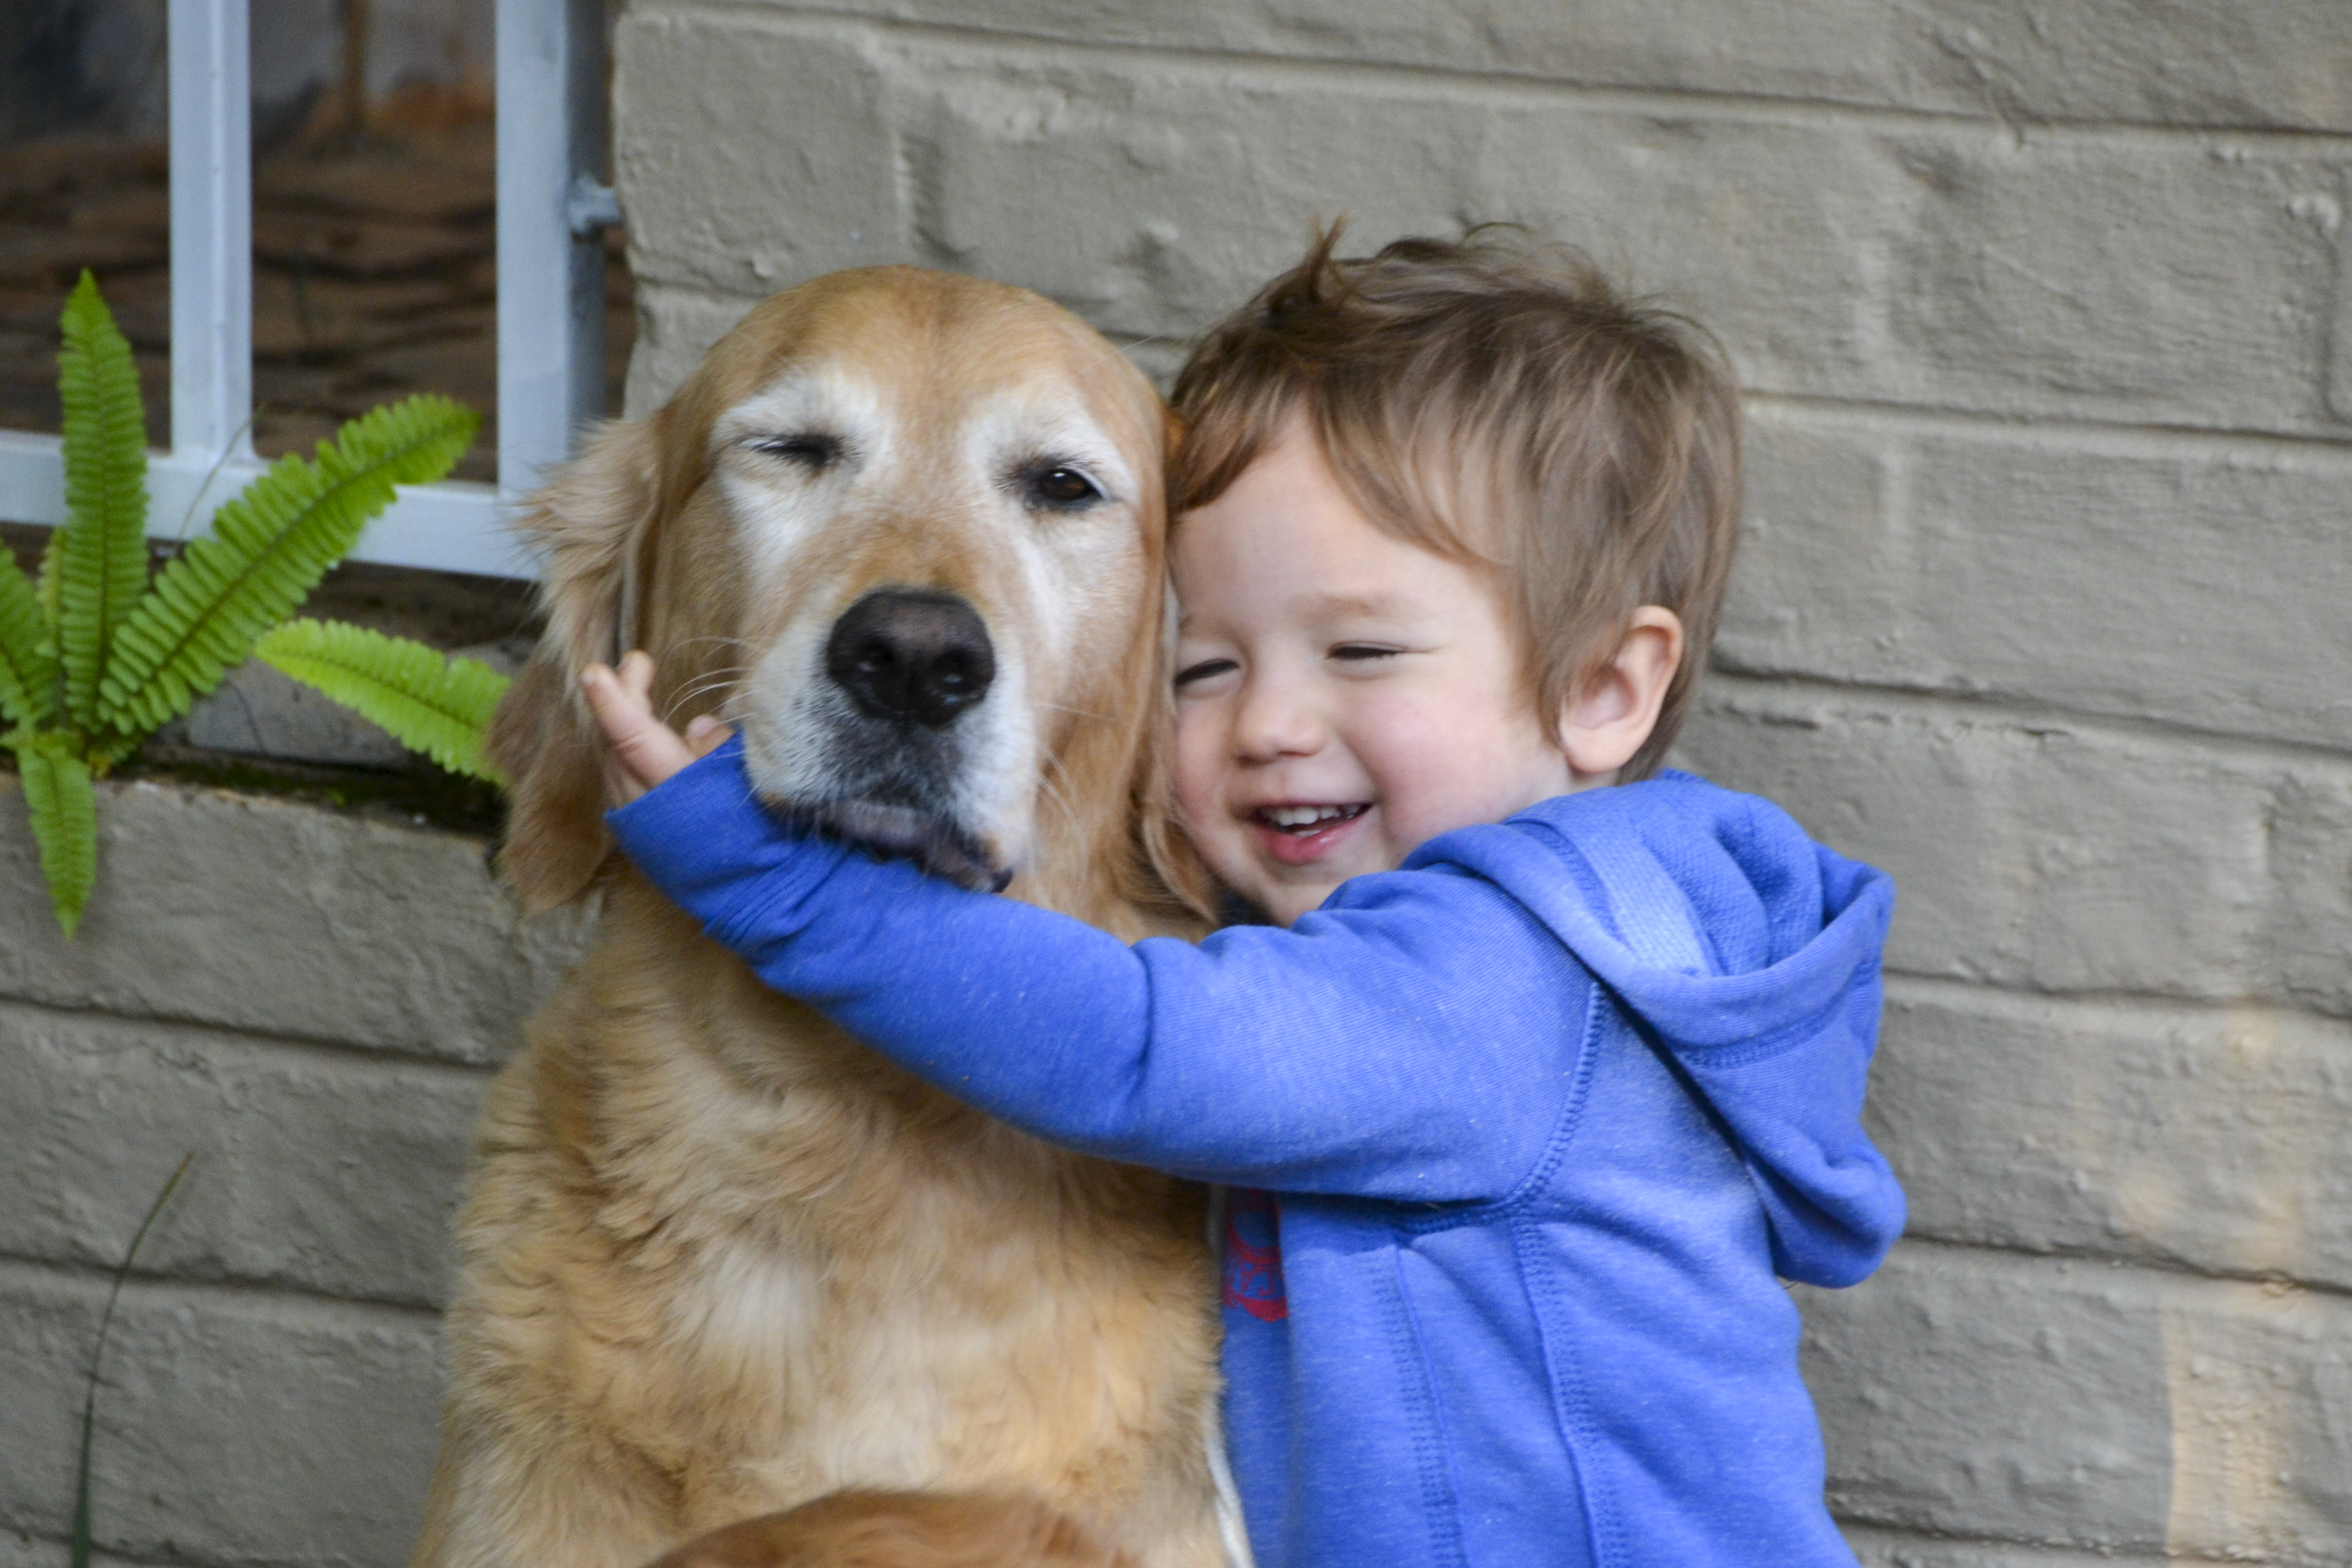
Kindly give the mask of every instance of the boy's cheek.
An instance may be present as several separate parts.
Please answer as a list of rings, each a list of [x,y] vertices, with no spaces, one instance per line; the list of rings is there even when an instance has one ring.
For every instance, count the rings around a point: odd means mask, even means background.
[[[1180,698],[1176,709],[1170,754],[1171,782],[1179,805],[1190,820],[1213,807],[1223,789],[1220,731],[1207,703],[1196,700],[1189,703]]]

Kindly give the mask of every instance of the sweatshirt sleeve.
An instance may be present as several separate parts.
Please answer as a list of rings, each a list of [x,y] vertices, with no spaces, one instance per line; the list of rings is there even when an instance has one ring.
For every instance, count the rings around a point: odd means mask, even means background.
[[[1234,927],[1196,945],[1157,937],[1132,946],[1069,917],[929,877],[904,862],[882,862],[786,827],[758,803],[733,742],[609,818],[622,847],[646,875],[772,987],[811,1003],[899,1065],[1024,1129],[1067,1147],[1206,1180],[1404,1201],[1454,1202],[1505,1197],[1535,1168],[1564,1110],[1586,1030],[1591,980],[1553,936],[1490,882],[1443,868],[1356,879],[1331,905],[1289,928]]]

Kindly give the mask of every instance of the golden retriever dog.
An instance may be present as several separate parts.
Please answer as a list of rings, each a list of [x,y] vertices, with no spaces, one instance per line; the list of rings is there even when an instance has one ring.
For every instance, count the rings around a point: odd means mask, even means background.
[[[546,545],[547,634],[496,716],[489,749],[512,783],[504,868],[533,907],[603,894],[596,939],[490,1091],[459,1229],[461,1275],[447,1326],[451,1389],[416,1568],[634,1568],[707,1531],[847,1490],[866,1494],[806,1521],[863,1520],[860,1555],[795,1556],[789,1521],[762,1521],[767,1563],[891,1563],[867,1550],[898,1529],[918,1562],[997,1562],[940,1546],[971,1521],[1009,1534],[1008,1561],[1202,1568],[1223,1562],[1213,1468],[1217,1332],[1201,1194],[1182,1182],[1050,1148],[899,1071],[807,1008],[771,991],[616,860],[601,821],[603,752],[577,689],[583,666],[643,646],[658,660],[656,707],[677,725],[709,712],[740,727],[754,786],[778,809],[825,831],[1135,937],[1197,926],[1154,867],[1164,703],[1162,404],[1144,379],[1077,319],[1030,292],[908,267],[823,277],[752,310],[656,414],[608,428],[537,497],[529,523]],[[967,1493],[883,1529],[893,1492]]]
[[[1135,1568],[1134,1559],[1092,1542],[1066,1517],[1031,1499],[948,1494],[840,1492],[794,1510],[719,1529],[664,1556],[652,1568]]]

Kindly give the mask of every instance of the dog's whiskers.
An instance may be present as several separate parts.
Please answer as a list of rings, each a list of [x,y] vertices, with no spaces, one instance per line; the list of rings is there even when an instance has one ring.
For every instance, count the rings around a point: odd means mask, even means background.
[[[1034,705],[1041,710],[1064,713],[1105,723],[1111,722],[1112,716],[1087,709],[1057,704],[1041,702]]]
[[[738,667],[708,674],[688,686],[665,705],[662,718],[667,724],[681,709],[700,696],[712,692],[733,686],[744,674],[748,673],[748,667]]]

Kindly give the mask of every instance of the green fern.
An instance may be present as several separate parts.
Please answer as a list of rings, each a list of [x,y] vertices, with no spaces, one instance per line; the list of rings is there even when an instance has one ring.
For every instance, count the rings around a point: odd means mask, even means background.
[[[72,936],[94,885],[97,860],[95,795],[90,768],[79,753],[72,736],[56,731],[42,733],[21,727],[5,737],[5,744],[16,754],[23,789],[45,879],[50,891],[55,914],[64,936]]]
[[[146,465],[144,421],[137,373],[128,344],[105,305],[91,274],[85,269],[61,316],[62,346],[58,360],[63,420],[68,522],[60,534],[57,577],[58,642],[64,671],[66,706],[79,727],[91,728],[100,721],[100,685],[111,643],[146,585]]]
[[[394,485],[426,483],[446,474],[469,445],[480,422],[477,413],[449,400],[427,395],[374,410],[320,445],[315,465],[285,457],[216,514],[212,536],[196,540],[168,567],[116,635],[100,693],[101,715],[125,734],[152,731],[215,687],[268,629],[291,613],[326,571],[355,546],[368,521],[393,499]]]
[[[445,656],[427,645],[346,624],[298,618],[268,633],[254,646],[254,656],[361,714],[414,750],[424,752],[445,769],[503,784],[504,780],[481,755],[482,734],[509,681],[478,660]]]
[[[63,570],[64,547],[68,529],[65,528],[52,528],[43,552],[37,580],[37,595],[42,612],[50,627],[54,628],[59,615],[59,582]]]
[[[0,717],[19,725],[37,725],[49,718],[56,706],[58,671],[47,619],[44,616],[37,591],[18,568],[12,554],[0,546]]]
[[[61,314],[67,521],[52,533],[35,583],[0,549],[0,718],[14,725],[0,739],[17,757],[24,796],[59,925],[69,938],[94,888],[97,853],[94,782],[223,678],[354,545],[399,486],[443,477],[472,442],[479,416],[447,399],[420,395],[342,426],[312,463],[286,457],[216,513],[212,534],[195,541],[148,585],[144,421],[130,350],[87,271]],[[327,638],[314,663],[347,688],[373,680],[364,698],[400,720],[386,726],[456,769],[485,776],[478,732],[502,684],[486,666],[387,657],[370,650],[342,669]]]

